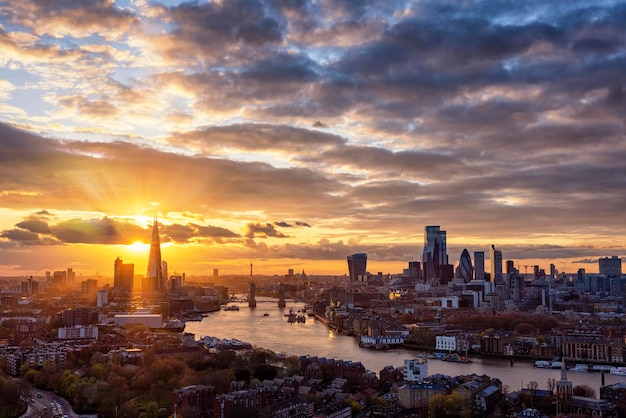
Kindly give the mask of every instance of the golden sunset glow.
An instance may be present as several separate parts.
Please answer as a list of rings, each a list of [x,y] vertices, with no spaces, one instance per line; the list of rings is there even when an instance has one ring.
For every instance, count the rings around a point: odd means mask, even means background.
[[[139,253],[146,252],[146,253],[149,251],[150,245],[144,243],[140,241],[136,241],[128,246],[129,250],[133,252]]]
[[[210,276],[215,268],[224,274],[247,275],[250,262],[259,274],[283,274],[289,269],[310,274],[346,275],[348,254],[366,252],[370,272],[400,273],[410,261],[421,261],[425,225],[440,225],[448,234],[449,263],[457,265],[461,251],[487,251],[494,242],[507,258],[524,265],[567,265],[568,272],[597,270],[598,257],[625,256],[626,148],[624,118],[626,98],[621,57],[626,54],[624,24],[610,17],[623,15],[617,3],[605,2],[590,12],[586,2],[561,2],[534,12],[532,8],[463,2],[441,8],[434,2],[374,2],[366,9],[361,2],[276,2],[253,0],[254,13],[241,13],[242,3],[231,1],[184,2],[176,0],[66,2],[6,1],[0,12],[0,276],[30,275],[44,264],[56,269],[74,268],[85,275],[112,274],[113,259],[120,256],[144,272],[154,218],[158,219],[163,255],[171,271]]]

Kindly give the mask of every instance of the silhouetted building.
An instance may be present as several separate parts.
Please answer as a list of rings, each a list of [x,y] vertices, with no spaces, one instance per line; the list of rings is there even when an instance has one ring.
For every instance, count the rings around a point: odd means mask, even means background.
[[[422,279],[421,268],[421,263],[417,261],[410,261],[408,264],[407,276],[412,279],[418,280],[418,281]]]
[[[475,274],[474,278],[478,280],[483,280],[485,272],[484,267],[484,251],[475,251],[474,254],[474,266]]]
[[[507,260],[506,263],[506,274],[509,275],[514,274],[516,271],[516,269],[514,265],[514,261],[512,260]]]
[[[459,277],[464,279],[466,283],[471,281],[473,278],[474,271],[471,258],[467,249],[464,249],[460,257],[458,273]]]
[[[350,282],[358,281],[360,277],[366,275],[367,263],[367,253],[358,253],[347,256],[347,261],[348,265]]]
[[[599,258],[599,274],[604,275],[608,277],[618,277],[622,275],[622,271],[621,260],[620,258],[616,256],[609,257]]]
[[[134,280],[134,264],[124,264],[121,258],[117,257],[114,264],[114,288],[122,290],[131,294],[133,290]]]
[[[81,282],[81,292],[89,296],[95,296],[97,291],[97,280],[95,279],[88,279]]]
[[[446,238],[446,231],[441,230],[439,226],[426,226],[424,233],[424,245],[422,258],[422,262],[424,266],[425,275],[425,279],[439,278],[440,268],[441,265],[448,264],[448,260]]]
[[[54,271],[53,275],[52,276],[52,283],[56,286],[60,287],[64,287],[66,285],[67,279],[67,272],[65,271]]]
[[[490,273],[492,279],[496,277],[497,274],[502,274],[502,252],[496,249],[493,243],[490,248],[490,257],[491,269]]]
[[[203,385],[184,386],[180,389],[174,390],[172,398],[173,408],[177,413],[185,417],[197,417],[201,418],[210,416],[213,409],[214,402],[217,392],[213,386]]]
[[[21,283],[22,296],[23,295],[34,295],[38,293],[39,293],[39,283],[33,280],[32,275],[28,280]]]
[[[155,217],[153,225],[151,243],[146,278],[142,284],[147,285],[149,289],[142,289],[143,293],[148,293],[161,292],[165,290],[164,278],[162,270],[163,265],[162,265],[159,233],[157,220]]]
[[[439,276],[438,274],[440,286],[441,285],[445,285],[451,281],[454,277],[454,266],[450,264],[443,264],[439,266]]]

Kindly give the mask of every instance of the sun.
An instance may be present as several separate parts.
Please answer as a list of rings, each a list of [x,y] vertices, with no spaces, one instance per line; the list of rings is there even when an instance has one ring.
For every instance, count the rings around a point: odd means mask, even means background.
[[[146,244],[141,241],[135,241],[134,243],[127,245],[130,251],[135,252],[144,252],[148,250],[149,248],[149,244]]]

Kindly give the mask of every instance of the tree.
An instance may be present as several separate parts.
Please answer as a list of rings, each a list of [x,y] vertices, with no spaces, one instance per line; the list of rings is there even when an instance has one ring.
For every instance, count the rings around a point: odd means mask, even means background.
[[[362,409],[361,404],[357,401],[353,401],[350,403],[351,415],[354,417],[358,416],[361,413]]]
[[[437,394],[432,397],[429,402],[429,408],[431,417],[441,418],[452,417],[457,417],[461,416],[461,411],[463,404],[463,400],[460,394],[454,391],[452,394],[448,395]]]
[[[535,381],[530,381],[529,383],[528,381],[527,388],[529,389],[531,398],[531,407],[534,407],[534,400],[536,391],[538,387],[538,383]]]
[[[549,390],[552,395],[556,386],[556,380],[553,378],[548,378],[547,383],[548,390]]]
[[[573,388],[573,395],[576,396],[582,396],[591,398],[595,398],[595,390],[589,386],[584,384],[582,385],[578,385]]]

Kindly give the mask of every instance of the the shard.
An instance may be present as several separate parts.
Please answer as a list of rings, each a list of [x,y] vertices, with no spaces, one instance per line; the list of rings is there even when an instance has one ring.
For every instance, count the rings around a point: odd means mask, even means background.
[[[165,287],[162,271],[162,266],[159,231],[156,217],[153,224],[152,235],[149,256],[146,279],[152,292],[160,292],[164,291]]]

